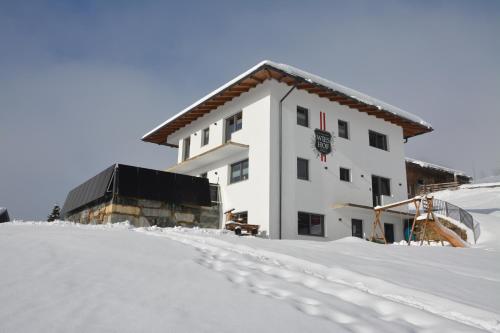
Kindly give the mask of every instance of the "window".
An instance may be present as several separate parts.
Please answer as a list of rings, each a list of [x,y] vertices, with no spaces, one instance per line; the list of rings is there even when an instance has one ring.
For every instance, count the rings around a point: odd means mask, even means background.
[[[370,146],[384,150],[388,150],[387,143],[387,136],[370,130],[369,133],[369,144]]]
[[[314,214],[302,212],[298,212],[298,234],[301,235],[324,236],[324,215]]]
[[[226,119],[225,124],[225,142],[230,141],[232,133],[233,133],[241,129],[242,129],[242,112],[240,112]]]
[[[306,126],[304,127],[309,127],[309,120],[308,113],[308,109],[301,107],[302,106],[297,106],[297,125]]]
[[[190,137],[188,137],[183,140],[183,152],[182,159],[183,161],[189,158],[190,152]]]
[[[309,180],[309,174],[308,161],[307,159],[297,158],[297,178],[303,180]]]
[[[351,220],[352,228],[352,236],[354,237],[363,238],[363,221],[359,219],[353,219]]]
[[[201,146],[204,146],[208,144],[209,142],[209,128],[205,128],[202,132],[202,141]]]
[[[207,172],[203,172],[205,173],[202,173],[198,176],[201,178],[207,178]]]
[[[349,135],[348,124],[347,122],[342,120],[338,120],[338,133],[339,137],[347,139],[349,139]]]
[[[233,183],[241,181],[248,179],[249,175],[249,166],[248,159],[232,164],[230,168],[230,183]]]
[[[346,168],[340,167],[340,180],[348,182],[352,181],[351,180],[350,171],[351,170]]]
[[[381,202],[380,198],[382,195],[389,196],[391,195],[390,183],[390,179],[378,176],[372,175],[372,189],[373,201],[373,205],[376,206],[381,204]]]

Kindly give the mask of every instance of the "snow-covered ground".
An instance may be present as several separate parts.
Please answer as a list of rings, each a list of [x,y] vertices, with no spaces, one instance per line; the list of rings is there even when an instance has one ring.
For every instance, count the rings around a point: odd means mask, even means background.
[[[196,332],[343,332],[446,332],[500,331],[500,187],[440,192],[436,196],[470,210],[481,224],[482,234],[478,245],[470,248],[385,246],[351,238],[330,242],[269,240],[252,237],[240,237],[218,230],[188,229],[132,228],[126,223],[105,226],[77,225],[65,222],[47,223],[0,223],[0,265],[2,269],[0,289],[0,332],[135,332],[139,331]]]

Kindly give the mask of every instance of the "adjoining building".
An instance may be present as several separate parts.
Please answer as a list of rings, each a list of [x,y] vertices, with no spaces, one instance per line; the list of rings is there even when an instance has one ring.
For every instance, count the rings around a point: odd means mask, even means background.
[[[7,209],[3,207],[0,207],[0,223],[9,222],[10,220],[10,218]]]
[[[373,206],[407,199],[407,184],[405,164],[404,142],[415,136],[432,131],[432,127],[419,117],[359,92],[294,67],[269,61],[263,61],[183,110],[143,136],[142,141],[178,148],[178,162],[167,171],[205,178],[219,186],[222,211],[232,211],[250,224],[258,224],[262,233],[272,238],[329,240],[349,236],[365,237],[370,234],[373,217]],[[384,216],[384,230],[389,241],[403,239],[405,215],[394,212]]]
[[[161,227],[186,226],[195,226],[211,228],[218,228],[220,221],[220,208],[217,203],[216,192],[211,193],[207,179],[120,164],[109,167],[95,176],[70,191],[63,206],[61,213],[66,220],[82,223],[110,223],[128,221],[135,226],[140,227],[157,225]]]
[[[467,184],[471,182],[472,178],[462,171],[410,158],[405,158],[406,168],[408,191],[408,196],[411,197],[425,193],[450,188],[455,188],[463,184]]]

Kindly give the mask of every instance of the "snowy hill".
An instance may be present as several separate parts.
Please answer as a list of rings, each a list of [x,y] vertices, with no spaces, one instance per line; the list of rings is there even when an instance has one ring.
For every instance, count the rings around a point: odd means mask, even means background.
[[[239,237],[217,230],[189,229],[132,228],[126,223],[102,226],[80,225],[62,222],[51,223],[0,223],[0,265],[2,272],[0,291],[0,332],[135,332],[139,331],[202,332],[344,332],[408,332],[412,331],[441,332],[500,331],[500,245],[500,187],[439,192],[436,196],[468,209],[481,222],[482,234],[477,246],[470,248],[385,246],[350,238],[329,242],[267,240],[253,237]]]
[[[478,241],[478,247],[492,247],[500,250],[500,183],[488,183],[484,184],[478,184],[462,185],[460,190],[448,190],[435,193],[434,196],[439,199],[444,200],[461,207],[465,209],[472,214],[475,219],[481,224],[481,235]]]

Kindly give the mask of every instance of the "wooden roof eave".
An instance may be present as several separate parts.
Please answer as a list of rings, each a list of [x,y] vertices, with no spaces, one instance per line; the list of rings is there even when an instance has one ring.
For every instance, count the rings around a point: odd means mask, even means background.
[[[305,90],[310,93],[315,94],[322,98],[326,98],[332,101],[375,117],[383,119],[403,128],[403,135],[405,139],[432,131],[433,129],[407,119],[373,105],[369,104],[343,93],[317,83],[309,81],[302,77],[288,73],[268,65],[263,65],[239,80],[229,87],[196,106],[190,111],[180,116],[171,123],[171,128],[165,127],[159,129],[147,137],[142,140],[177,147],[177,145],[166,142],[166,138],[193,121],[214,110],[269,79],[274,79],[289,85],[295,85],[298,90]]]

